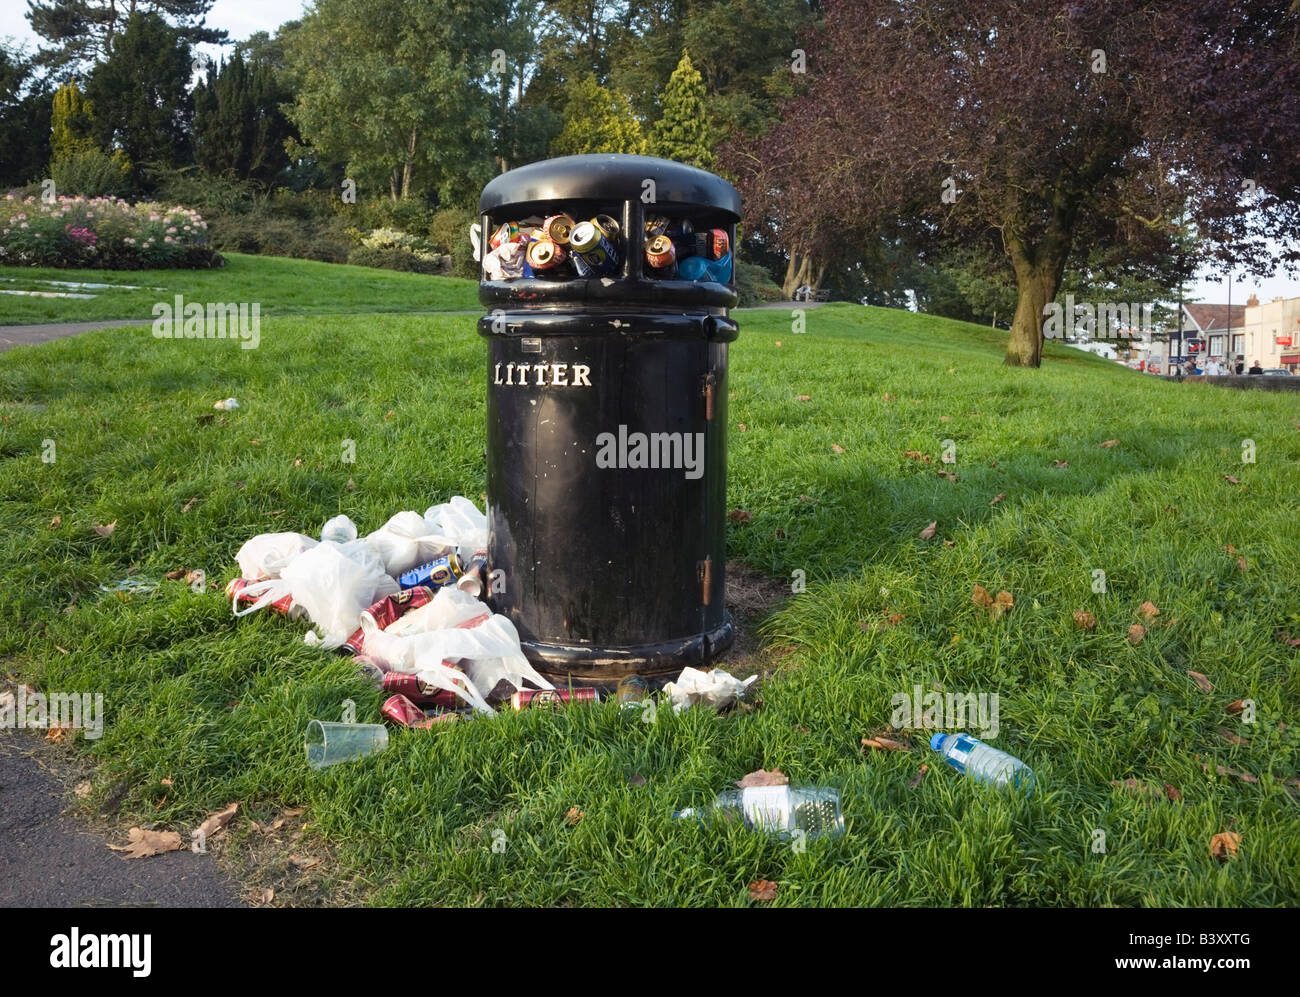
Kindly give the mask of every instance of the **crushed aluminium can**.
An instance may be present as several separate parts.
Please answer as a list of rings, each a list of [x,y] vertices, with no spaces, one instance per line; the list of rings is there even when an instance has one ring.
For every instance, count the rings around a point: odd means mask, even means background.
[[[669,229],[669,220],[667,216],[659,215],[647,215],[645,222],[645,235],[650,238],[661,235],[667,234]]]
[[[224,591],[227,598],[242,604],[250,605],[260,600],[262,596],[255,593],[249,594],[244,591],[249,587],[261,583],[242,578],[234,578],[226,587]],[[295,606],[291,595],[287,594],[268,603],[268,608],[278,613],[294,618],[304,615],[304,611],[299,607]]]
[[[548,239],[529,242],[526,252],[526,258],[529,265],[538,276],[557,276],[563,272],[562,265],[568,255],[562,246]]]
[[[671,277],[676,276],[676,249],[671,239],[667,235],[656,235],[647,245],[645,253],[646,262],[653,272],[652,276],[659,277]]]
[[[575,226],[570,236],[570,247],[577,267],[579,259],[590,272],[590,276],[601,276],[611,274],[618,268],[619,256],[610,237],[593,222],[582,222]]]
[[[435,593],[433,588],[420,584],[385,597],[375,603],[363,612],[363,616],[369,615],[379,630],[385,630],[406,613],[431,602]],[[341,649],[356,654],[362,651],[364,644],[364,631],[359,627],[348,639]]]
[[[645,679],[638,675],[630,675],[624,677],[618,684],[615,695],[620,708],[624,710],[639,707],[649,698],[650,694],[649,686]]]
[[[617,242],[621,231],[621,227],[618,221],[612,216],[605,214],[598,214],[591,220],[594,225],[611,240],[612,243]]]
[[[489,241],[490,248],[495,249],[507,243],[526,241],[527,236],[522,233],[518,223],[503,223],[493,234]]]
[[[541,228],[542,237],[549,240],[558,246],[564,246],[569,243],[570,235],[575,223],[572,217],[567,214],[563,213],[547,217],[543,222]]]
[[[453,584],[461,573],[461,566],[455,554],[450,553],[445,556],[426,563],[401,574],[398,580],[402,589],[424,586],[439,588]]]
[[[599,690],[586,688],[580,689],[556,690],[518,690],[510,697],[510,703],[513,710],[520,711],[526,708],[543,707],[557,708],[561,706],[582,702],[600,702]]]
[[[464,715],[457,711],[436,711],[427,713],[405,696],[397,694],[385,701],[381,708],[381,714],[398,725],[414,729],[430,730],[434,725],[444,723],[453,723],[463,719]]]
[[[384,674],[380,688],[385,692],[401,695],[417,705],[447,708],[455,707],[460,700],[455,694],[445,689],[437,688],[422,681],[415,674],[390,671]]]

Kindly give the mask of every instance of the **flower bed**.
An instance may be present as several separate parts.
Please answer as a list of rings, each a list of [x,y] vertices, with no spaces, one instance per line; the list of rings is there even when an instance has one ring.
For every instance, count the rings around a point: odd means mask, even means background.
[[[152,202],[131,203],[115,198],[60,197],[50,200],[10,193],[0,203],[0,264],[107,269],[208,268],[221,266],[225,260],[210,247],[205,223],[196,212],[180,207],[168,207]]]

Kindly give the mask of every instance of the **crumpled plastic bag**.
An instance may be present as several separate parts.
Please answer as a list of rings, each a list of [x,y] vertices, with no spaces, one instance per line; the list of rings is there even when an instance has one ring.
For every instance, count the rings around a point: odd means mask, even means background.
[[[339,543],[345,543],[358,539],[358,530],[356,524],[346,515],[340,514],[327,521],[321,531],[321,540]]]
[[[463,565],[477,554],[486,552],[488,537],[488,523],[486,515],[470,500],[462,496],[455,496],[448,503],[432,506],[426,510],[423,517],[430,533],[443,537],[456,552]]]
[[[520,242],[508,242],[490,251],[483,260],[483,266],[486,279],[493,280],[507,280],[519,278],[523,276],[526,253],[526,245]]]
[[[396,576],[444,555],[455,547],[454,541],[438,534],[436,530],[432,530],[424,518],[414,511],[403,511],[393,516],[378,530],[366,536],[365,541],[380,557],[388,574]]]
[[[518,689],[527,681],[542,689],[554,689],[553,685],[535,671],[522,653],[517,630],[506,617],[497,614],[472,627],[453,627],[402,636],[379,629],[373,620],[362,619],[366,654],[392,671],[410,672],[434,686],[452,691],[481,712],[493,713],[485,698],[503,679]],[[459,682],[457,669],[457,665],[468,682],[463,685]]]
[[[758,676],[751,676],[743,681],[735,678],[723,669],[715,668],[706,673],[693,667],[685,667],[675,682],[664,684],[663,691],[670,699],[676,714],[697,704],[703,704],[722,709],[740,699]]]
[[[362,612],[378,600],[399,591],[398,583],[384,571],[382,562],[363,540],[340,544],[326,541],[300,555],[282,571],[281,581],[286,584],[296,606],[301,606],[323,635],[323,639],[310,632],[304,639],[307,643],[329,649],[342,645],[359,626]]]
[[[317,540],[299,533],[285,532],[258,535],[245,542],[236,554],[242,577],[251,581],[279,578],[283,568],[298,555],[318,544]]]
[[[404,614],[386,628],[385,632],[394,636],[407,636],[439,630],[474,626],[487,621],[492,614],[487,605],[471,595],[454,587],[445,587],[438,590],[431,601]],[[367,614],[362,615],[363,626]]]

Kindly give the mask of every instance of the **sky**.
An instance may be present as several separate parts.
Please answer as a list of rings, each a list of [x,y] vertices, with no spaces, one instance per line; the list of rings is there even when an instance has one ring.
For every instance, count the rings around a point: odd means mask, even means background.
[[[304,0],[216,0],[207,18],[208,26],[226,30],[232,40],[242,40],[256,31],[263,30],[273,34],[279,25],[300,15],[305,5]],[[1290,278],[1280,273],[1272,278],[1263,279],[1253,278],[1234,282],[1231,297],[1232,303],[1244,302],[1253,291],[1262,301],[1268,301],[1277,296],[1300,297],[1300,276]],[[25,16],[27,4],[21,0],[4,0],[0,7],[0,38],[8,37],[34,48],[38,40],[31,30]],[[1191,292],[1191,298],[1216,303],[1226,303],[1228,299],[1227,283],[1209,281],[1209,273],[1202,273]],[[220,47],[202,46],[211,55],[219,55]]]

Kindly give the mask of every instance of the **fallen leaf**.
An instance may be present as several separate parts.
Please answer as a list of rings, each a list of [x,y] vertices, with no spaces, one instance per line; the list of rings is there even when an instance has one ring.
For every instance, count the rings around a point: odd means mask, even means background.
[[[995,615],[999,615],[1014,606],[1014,599],[1011,593],[1005,590],[1000,590],[997,595],[995,602]]]
[[[90,781],[83,781],[74,788],[74,793],[78,798],[83,798],[89,795],[92,790],[92,785]]]
[[[45,736],[45,740],[57,743],[60,743],[74,735],[71,727],[67,727],[60,725],[52,725],[47,730]]]
[[[1128,636],[1128,640],[1132,645],[1136,645],[1141,642],[1147,632],[1147,628],[1139,624],[1135,624],[1129,627]]]
[[[1218,733],[1222,738],[1232,744],[1240,746],[1249,744],[1248,740],[1225,728],[1219,728]]]
[[[1228,831],[1216,833],[1211,839],[1209,850],[1209,855],[1221,862],[1226,862],[1237,856],[1239,845],[1241,841],[1241,835],[1236,832]]]
[[[891,627],[899,625],[905,618],[904,614],[896,612],[891,614],[887,617],[886,622]]]
[[[952,422],[952,416],[943,415],[939,418],[943,422]]]
[[[803,402],[811,401],[811,395],[796,395],[798,401]]]
[[[569,809],[565,815],[566,821],[572,826],[576,825],[584,818],[584,812],[575,806]]]
[[[752,516],[750,512],[738,508],[731,510],[728,514],[728,518],[733,521],[740,522],[747,522],[751,520]]]
[[[223,830],[238,811],[240,805],[236,802],[230,804],[224,810],[210,814],[191,834],[191,838],[201,837],[206,839],[211,837],[219,831]]]
[[[895,396],[890,393],[883,393],[882,397],[884,401],[889,402],[896,400]]]
[[[204,573],[198,570],[192,570],[187,572],[184,579],[187,584],[192,585],[197,582],[205,581],[205,577]]]
[[[644,776],[635,773],[629,777],[629,786],[638,787],[646,785],[647,781]]]
[[[112,535],[115,530],[117,523],[116,519],[107,525],[95,525],[93,528],[95,533],[102,538],[106,538]]]
[[[192,497],[182,508],[182,513],[188,513],[199,500],[198,497]]]
[[[759,769],[748,774],[734,784],[741,789],[756,787],[789,785],[789,778],[777,768],[770,771]]]
[[[738,427],[741,432],[746,432],[747,428],[746,424],[740,423]]]
[[[932,521],[919,532],[918,537],[920,539],[927,540],[933,538],[935,534],[937,526],[937,521]]]
[[[1225,711],[1233,715],[1241,713],[1244,708],[1244,701],[1240,699],[1228,704]]]
[[[930,463],[931,459],[929,455],[919,451],[913,450],[908,450],[904,452],[904,456],[909,459],[916,460],[921,460],[926,463]]]
[[[355,491],[357,487],[353,479],[350,476],[347,482],[346,487],[348,491]]]
[[[986,589],[979,584],[975,584],[973,589],[972,600],[976,605],[987,608],[993,606],[993,600]]]
[[[302,466],[303,462],[300,458],[294,460],[293,466],[298,467]]]
[[[810,503],[815,500],[810,496],[805,494],[801,494],[797,499],[802,503]]]
[[[169,787],[173,785],[173,779],[169,777],[165,777],[159,781],[162,786]]]
[[[1220,776],[1237,778],[1249,784],[1257,784],[1259,781],[1258,777],[1251,773],[1243,771],[1236,771],[1221,765],[1216,765],[1215,770]],[[1210,772],[1209,766],[1202,762],[1202,767],[1203,771]]]
[[[1138,609],[1139,614],[1149,623],[1154,617],[1160,615],[1160,610],[1154,604],[1149,601],[1145,601]]]
[[[1105,441],[1100,444],[1101,448],[1110,449],[1117,445],[1120,441],[1117,439],[1112,439]]]
[[[1224,474],[1223,478],[1233,485],[1239,485],[1240,483],[1239,479],[1232,475],[1228,474]]]
[[[1052,466],[1057,469],[1061,469],[1068,468],[1069,465],[1067,461],[1054,460]]]
[[[215,413],[206,413],[196,417],[196,422],[201,425],[205,425],[212,422],[215,418]]]
[[[55,515],[50,522],[49,527],[50,530],[57,530],[61,525],[62,521],[60,515]]]
[[[385,414],[384,419],[385,421],[389,421],[393,419],[395,414],[391,409]]]
[[[1005,493],[1000,493],[992,499],[989,504],[992,506],[997,504],[1004,500],[1006,496]]]
[[[830,448],[833,452],[841,454],[845,452],[843,448],[836,444],[832,444]]]
[[[1188,669],[1187,673],[1202,691],[1207,693],[1213,691],[1214,687],[1208,677],[1201,673]]]
[[[913,778],[909,781],[907,785],[909,789],[915,789],[921,782],[928,771],[928,764],[922,764]]]
[[[128,832],[129,843],[125,846],[108,845],[111,850],[123,852],[126,859],[137,859],[155,856],[167,852],[179,850],[182,846],[182,840],[179,833],[172,831],[145,830],[139,827],[132,827]]]
[[[290,863],[296,868],[303,871],[308,870],[320,864],[323,860],[319,857],[303,856],[296,854],[291,854],[289,858]]]
[[[955,541],[948,539],[944,539],[944,545],[950,548],[955,546]]]
[[[1238,570],[1243,572],[1247,570],[1248,566],[1248,562],[1244,556],[1238,556],[1237,561],[1237,566]]]
[[[187,575],[186,569],[181,568],[167,573],[163,575],[164,579],[169,580],[179,580]]]
[[[1089,630],[1093,630],[1097,622],[1094,615],[1080,609],[1073,614],[1073,619],[1076,625],[1082,629]]]
[[[956,473],[937,468],[936,473],[937,475],[944,478],[953,484],[958,481],[958,476]]]
[[[1179,790],[1171,784],[1165,782],[1164,789],[1167,798],[1173,802],[1182,802],[1183,796]]]
[[[882,736],[867,738],[862,738],[861,742],[864,747],[875,749],[897,751],[907,751],[911,749],[910,742],[902,741]]]
[[[748,890],[752,902],[769,902],[775,900],[778,892],[778,883],[766,880],[759,880],[749,884]]]

